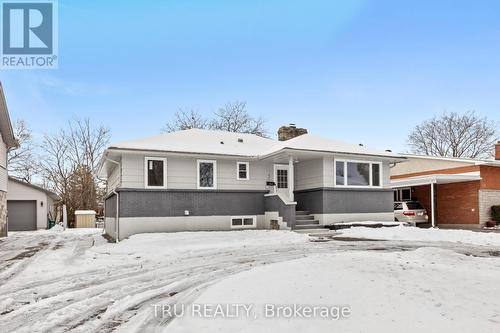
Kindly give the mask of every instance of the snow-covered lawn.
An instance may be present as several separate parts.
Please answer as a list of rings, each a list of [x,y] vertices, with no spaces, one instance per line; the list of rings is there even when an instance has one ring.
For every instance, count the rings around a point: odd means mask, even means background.
[[[220,317],[208,320],[196,315],[173,321],[170,332],[368,332],[498,332],[500,325],[500,285],[498,281],[500,268],[498,259],[478,259],[457,254],[452,251],[435,248],[422,248],[415,251],[400,253],[350,252],[309,256],[305,258],[265,266],[231,276],[219,283],[195,300],[194,304],[249,304],[253,306],[251,316],[244,316],[239,320]],[[348,307],[350,316],[336,320],[337,316],[307,318],[299,308],[301,317],[287,319],[288,314],[283,311],[280,318],[273,318],[278,310],[273,304],[284,306],[296,304],[313,306],[326,305],[340,309]],[[192,309],[186,313],[193,313]]]
[[[387,228],[379,228],[357,227],[349,229],[338,230],[344,237],[363,238],[371,239],[390,240],[419,241],[446,242],[451,242],[469,244],[484,246],[500,246],[500,234],[492,232],[488,233],[466,230],[427,229],[411,227],[402,226]]]
[[[13,233],[8,238],[0,240],[0,332],[101,332],[120,331],[225,332],[338,331],[342,332],[459,331],[496,332],[500,324],[500,257],[500,234],[468,233],[393,227],[380,229],[356,228],[340,231],[344,241],[315,242],[307,236],[290,232],[268,231],[209,232],[136,235],[117,244],[107,243],[98,230],[84,229],[59,232],[46,231]],[[338,320],[315,318],[263,318],[261,310],[265,303],[287,305],[346,306],[351,311],[349,318]],[[215,303],[252,305],[251,317],[209,319],[190,316],[171,317],[155,310],[184,305],[187,314],[189,306]],[[389,241],[351,241],[362,237]]]

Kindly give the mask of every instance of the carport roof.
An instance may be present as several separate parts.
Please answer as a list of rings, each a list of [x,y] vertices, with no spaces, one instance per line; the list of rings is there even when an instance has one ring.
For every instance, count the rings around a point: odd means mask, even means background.
[[[475,181],[481,180],[481,177],[479,175],[465,174],[431,174],[429,175],[419,176],[400,179],[391,180],[391,187],[396,188],[425,185],[434,184],[445,184],[462,182]]]

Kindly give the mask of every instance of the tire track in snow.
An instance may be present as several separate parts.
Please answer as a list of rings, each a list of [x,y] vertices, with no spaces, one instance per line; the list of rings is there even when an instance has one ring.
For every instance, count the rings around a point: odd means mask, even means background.
[[[16,291],[0,287],[0,294],[5,298],[14,298],[23,302],[2,317],[0,324],[0,332],[62,332],[66,331],[87,332],[98,331],[108,332],[127,328],[133,331],[141,331],[147,329],[159,330],[169,324],[169,319],[160,320],[153,317],[152,303],[171,304],[189,304],[208,286],[228,276],[257,266],[299,258],[310,254],[331,253],[338,251],[367,250],[394,251],[409,250],[424,246],[436,246],[436,243],[414,243],[410,245],[405,242],[331,242],[325,243],[290,244],[247,246],[242,250],[239,246],[210,250],[195,250],[183,253],[175,259],[160,263],[156,260],[141,259],[131,264],[114,265],[105,269],[89,270],[79,273],[64,275],[55,281],[42,281],[16,288]],[[474,253],[484,252],[484,248],[463,247],[463,251]],[[24,299],[32,298],[34,293],[42,296],[24,305]],[[81,254],[83,247],[78,247],[69,259]],[[105,258],[105,254],[99,253],[90,254]],[[130,260],[129,256],[123,254],[123,260]],[[452,245],[440,244],[445,248]],[[81,283],[73,283],[79,278]],[[70,242],[79,238],[65,240]],[[39,256],[35,261],[44,257]]]

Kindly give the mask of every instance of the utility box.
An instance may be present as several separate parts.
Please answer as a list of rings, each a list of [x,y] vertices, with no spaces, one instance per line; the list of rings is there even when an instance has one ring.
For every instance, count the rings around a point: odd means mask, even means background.
[[[76,211],[75,212],[75,227],[78,228],[96,228],[96,212],[92,210],[78,210]]]

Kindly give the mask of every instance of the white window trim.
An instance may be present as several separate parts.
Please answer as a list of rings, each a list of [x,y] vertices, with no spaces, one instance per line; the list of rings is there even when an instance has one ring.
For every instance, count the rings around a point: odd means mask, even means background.
[[[249,167],[249,162],[237,162],[236,165],[236,172],[237,180],[250,180]],[[246,178],[240,178],[239,171],[239,166],[243,164],[244,165],[246,165]]]
[[[230,219],[230,225],[231,229],[241,229],[256,228],[257,218],[256,214],[252,216],[231,216]],[[253,220],[253,224],[251,226],[245,225],[243,225],[243,219],[245,219],[246,218],[250,218]],[[232,224],[232,220],[235,219],[242,219],[242,225],[240,226],[235,226]]]
[[[397,200],[396,201],[404,202],[405,201],[411,201],[412,197],[412,188],[410,187],[403,187],[405,188],[394,189],[394,190],[396,193]],[[403,200],[403,191],[406,190],[410,191],[410,198],[405,200],[404,198]]]
[[[363,160],[336,159],[334,159],[334,187],[343,188],[361,188],[365,189],[374,188],[383,188],[383,164],[382,162]],[[347,172],[347,163],[362,163],[369,164],[369,185],[347,185],[347,181],[348,177]],[[337,162],[344,162],[344,184],[339,186],[337,183],[336,174],[337,166]],[[379,186],[373,186],[372,171],[372,164],[379,164]]]
[[[217,161],[215,160],[197,160],[197,189],[206,189],[208,190],[217,188]],[[200,163],[212,163],[213,165],[213,187],[201,187],[200,184]]]
[[[144,167],[144,185],[146,189],[166,189],[167,187],[167,158],[161,157],[152,157],[146,156],[144,160],[145,160]],[[148,183],[148,161],[163,161],[163,186],[149,186]]]

